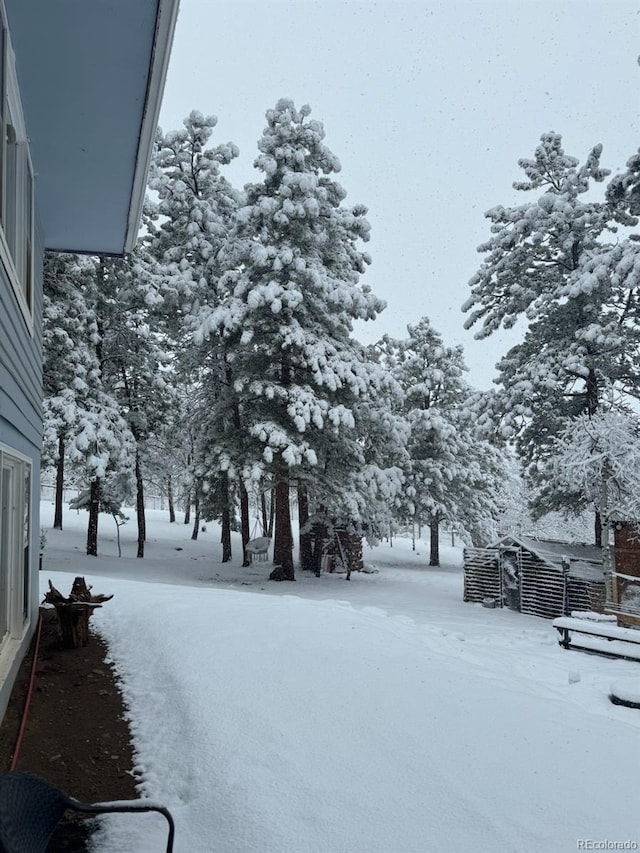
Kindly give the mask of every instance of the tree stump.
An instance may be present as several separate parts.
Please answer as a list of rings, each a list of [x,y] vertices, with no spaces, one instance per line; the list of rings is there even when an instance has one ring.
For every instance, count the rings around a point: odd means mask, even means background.
[[[272,571],[269,576],[269,580],[278,581],[288,581],[295,580],[295,578],[291,576],[289,572],[287,572],[283,566],[277,565]]]
[[[73,583],[70,595],[67,599],[57,590],[49,579],[49,590],[44,597],[44,603],[52,604],[55,608],[62,636],[62,644],[64,648],[78,648],[86,646],[89,640],[89,618],[95,608],[101,607],[103,602],[110,600],[114,595],[91,595],[91,587],[86,584],[84,577],[76,577]]]

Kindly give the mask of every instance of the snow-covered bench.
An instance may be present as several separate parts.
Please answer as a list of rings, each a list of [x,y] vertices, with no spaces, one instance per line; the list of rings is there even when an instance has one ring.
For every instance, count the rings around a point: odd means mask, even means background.
[[[565,616],[554,619],[552,623],[560,635],[559,643],[566,649],[577,649],[614,657],[640,661],[640,630],[621,627],[608,621],[592,621],[587,619]],[[578,641],[574,636],[579,635]]]

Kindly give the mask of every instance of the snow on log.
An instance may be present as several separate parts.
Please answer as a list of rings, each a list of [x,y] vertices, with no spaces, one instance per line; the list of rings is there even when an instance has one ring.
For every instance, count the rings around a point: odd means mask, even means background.
[[[640,709],[640,678],[630,678],[619,680],[612,684],[610,688],[609,698],[612,703],[618,705],[622,705],[627,707]]]

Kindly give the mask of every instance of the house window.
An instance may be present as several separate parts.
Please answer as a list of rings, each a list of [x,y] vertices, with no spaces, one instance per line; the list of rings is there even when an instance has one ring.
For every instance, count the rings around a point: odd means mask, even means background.
[[[0,646],[10,637],[22,637],[29,616],[31,548],[31,466],[29,462],[0,447]]]
[[[6,274],[10,281],[28,325],[32,329],[34,286],[33,277],[33,249],[34,231],[33,176],[14,63],[2,0],[0,0],[0,258]]]

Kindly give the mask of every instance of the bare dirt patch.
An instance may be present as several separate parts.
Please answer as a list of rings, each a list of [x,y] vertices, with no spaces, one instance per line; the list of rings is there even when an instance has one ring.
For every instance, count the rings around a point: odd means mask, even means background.
[[[62,649],[59,628],[54,611],[46,609],[42,611],[42,630],[33,693],[16,769],[36,773],[79,800],[91,802],[136,798],[135,780],[131,772],[133,760],[129,729],[121,696],[113,670],[105,661],[107,650],[102,640],[92,632],[87,646],[76,649]],[[9,770],[26,698],[34,648],[32,643],[31,650],[22,664],[5,717],[0,727],[0,769]],[[86,851],[87,827],[83,819],[71,818],[61,824],[49,847],[49,851]]]

